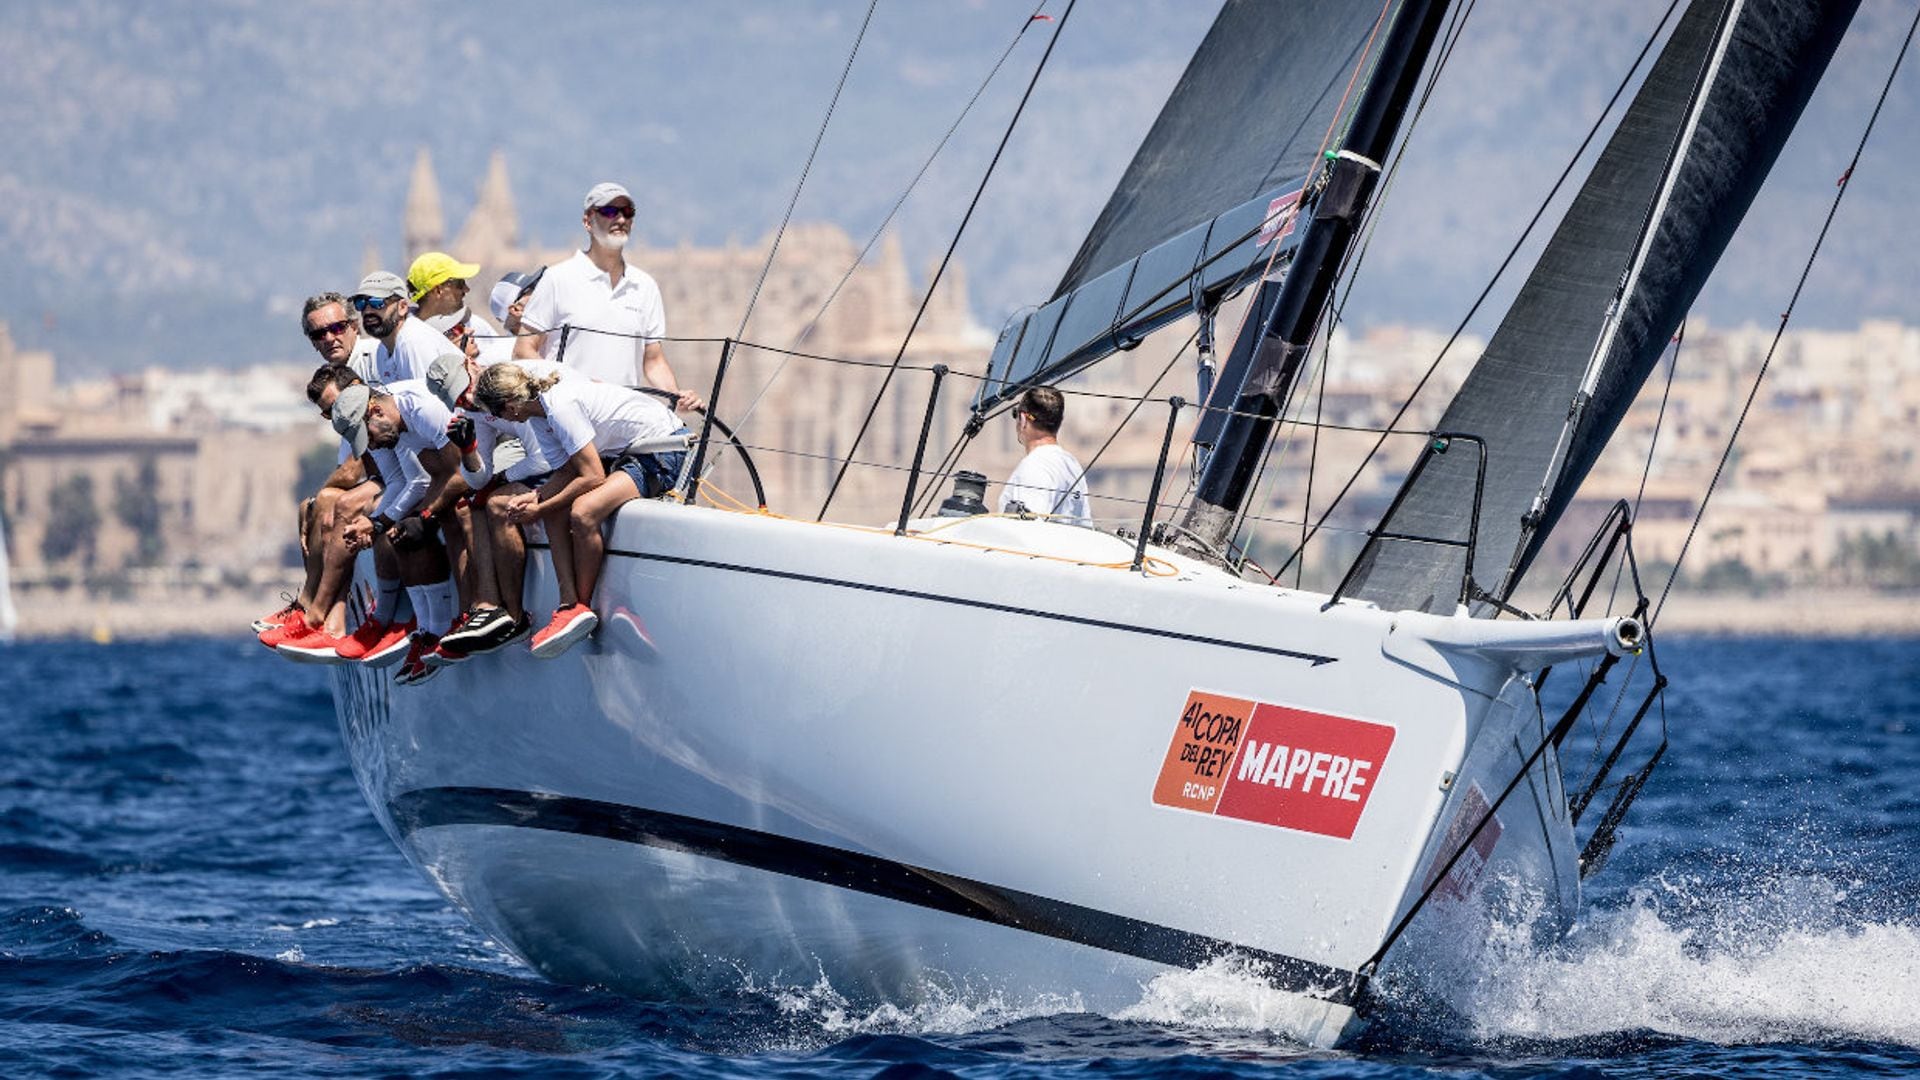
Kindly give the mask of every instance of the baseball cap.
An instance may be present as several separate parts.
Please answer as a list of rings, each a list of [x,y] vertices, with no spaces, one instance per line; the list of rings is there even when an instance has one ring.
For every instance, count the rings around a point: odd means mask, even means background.
[[[469,388],[471,381],[466,368],[465,357],[457,352],[443,352],[435,358],[429,366],[425,376],[425,380],[431,392],[450,409],[458,408],[458,400]]]
[[[365,276],[360,282],[353,295],[373,298],[406,296],[406,285],[397,275],[386,271],[376,271]]]
[[[586,195],[584,209],[589,211],[601,206],[605,206],[620,198],[626,198],[630,203],[634,201],[626,188],[616,183],[604,182],[594,186]]]
[[[482,269],[478,264],[462,263],[442,251],[424,253],[414,260],[408,272],[408,282],[413,291],[411,297],[413,302],[418,303],[428,291],[449,280],[471,278]]]
[[[493,288],[489,297],[489,306],[496,322],[504,325],[510,307],[522,295],[532,290],[544,272],[544,267],[530,275],[520,272],[507,272]]]
[[[430,317],[426,321],[430,327],[444,335],[468,323],[471,316],[471,310],[464,306],[452,312],[437,316]]]
[[[366,413],[371,393],[365,384],[356,384],[341,391],[334,402],[332,410],[332,424],[336,432],[344,439],[349,441],[355,454],[365,454],[368,446],[368,432],[366,424]]]

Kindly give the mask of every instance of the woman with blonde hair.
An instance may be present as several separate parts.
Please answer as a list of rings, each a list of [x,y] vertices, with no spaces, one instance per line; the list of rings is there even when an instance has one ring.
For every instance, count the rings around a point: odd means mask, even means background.
[[[505,504],[508,520],[522,524],[538,521],[545,525],[559,591],[559,605],[548,624],[532,636],[532,652],[540,658],[555,657],[593,632],[599,620],[590,605],[606,551],[600,528],[623,504],[637,498],[659,496],[674,486],[685,459],[684,451],[630,451],[639,446],[667,436],[687,434],[670,409],[639,390],[578,377],[563,379],[556,374],[534,376],[515,362],[500,362],[483,369],[472,396],[489,413],[532,429],[554,471],[537,489],[510,496]]]

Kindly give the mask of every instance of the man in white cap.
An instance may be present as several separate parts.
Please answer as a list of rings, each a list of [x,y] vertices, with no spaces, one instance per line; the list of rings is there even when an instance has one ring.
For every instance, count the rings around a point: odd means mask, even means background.
[[[475,493],[463,519],[470,555],[469,606],[440,644],[442,660],[458,658],[460,654],[489,652],[512,642],[531,630],[523,604],[526,547],[521,528],[506,517],[505,500],[545,483],[551,471],[539,440],[526,425],[491,415],[473,401],[472,388],[483,365],[470,354],[463,357],[446,352],[431,364],[426,380],[429,389],[455,413],[448,430],[451,442],[462,451],[461,478]],[[572,379],[563,365],[538,360],[521,362],[527,368]]]
[[[407,286],[398,276],[386,271],[377,271],[363,278],[350,300],[361,319],[364,331],[380,341],[374,355],[373,382],[387,384],[423,378],[429,363],[445,348],[447,339],[420,320],[411,317]]]
[[[424,663],[450,625],[458,606],[446,546],[460,544],[451,508],[469,490],[459,476],[459,451],[450,444],[447,429],[453,417],[421,380],[407,380],[374,389],[364,385],[349,386],[331,397],[332,425],[359,455],[371,449],[391,449],[399,459],[415,458],[428,478],[426,488],[390,504],[384,498],[374,517],[360,518],[346,526],[346,543],[355,550],[373,545],[376,530],[392,545],[399,558],[400,577],[418,617],[419,629],[395,680],[407,685],[430,677],[436,669]],[[392,477],[389,486],[405,483],[402,477]]]
[[[495,325],[501,328],[501,336],[493,339],[482,333],[479,337],[481,360],[490,363],[512,358],[516,338],[522,331],[522,317],[527,300],[545,271],[544,267],[529,274],[515,271],[506,273],[494,286],[489,297],[489,310]]]
[[[559,360],[594,379],[623,386],[647,384],[679,394],[678,408],[693,409],[701,405],[698,395],[680,389],[662,348],[667,328],[660,290],[653,278],[625,261],[623,252],[630,238],[636,209],[627,189],[615,183],[600,183],[587,192],[582,221],[588,235],[588,247],[544,272],[525,305],[515,358]]]

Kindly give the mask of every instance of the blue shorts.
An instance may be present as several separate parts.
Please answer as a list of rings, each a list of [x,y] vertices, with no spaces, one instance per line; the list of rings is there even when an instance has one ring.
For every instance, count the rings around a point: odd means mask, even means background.
[[[624,472],[629,476],[643,497],[654,498],[674,488],[685,465],[687,454],[684,450],[663,453],[623,455],[607,464],[607,473]],[[684,428],[674,434],[686,434],[688,430]]]

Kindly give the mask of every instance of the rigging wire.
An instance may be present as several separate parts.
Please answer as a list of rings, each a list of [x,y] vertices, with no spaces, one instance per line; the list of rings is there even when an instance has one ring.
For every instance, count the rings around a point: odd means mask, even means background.
[[[790,222],[838,103],[879,1],[871,0],[860,26],[792,194],[784,215],[750,295],[735,338],[743,338],[753,311],[765,282],[774,263],[782,240]]]
[[[1069,0],[1049,39],[1048,44],[959,225],[938,267],[932,277],[893,361],[872,401],[849,449],[847,462],[837,472],[816,518],[822,521],[849,468],[854,454],[868,431],[893,378],[942,278],[1017,125],[1078,0]]]
[[[1657,41],[1680,1],[1673,0],[1578,147],[1490,278],[1431,363],[1384,428],[1395,429],[1506,272],[1568,179]],[[1387,439],[1384,433],[1368,451],[1316,521],[1303,543],[1273,575],[1272,582],[1288,569],[1350,492]]]
[[[1004,65],[1027,31],[1037,24],[1037,17],[1049,0],[1043,0],[1016,33],[950,125],[847,268],[834,285],[813,315],[791,341],[795,349],[807,341],[838,296],[872,251],[902,208]],[[736,422],[736,428],[742,428],[788,365],[783,357]]]
[[[1646,620],[1649,630],[1659,618],[1716,487],[1723,475],[1743,426],[1778,348],[1819,253],[1864,152],[1898,72],[1911,45],[1916,29],[1920,29],[1920,6],[1916,12],[1849,163],[1836,184],[1837,188],[1819,232],[1799,276],[1775,334],[1758,370],[1711,479],[1704,493],[1652,613]]]

